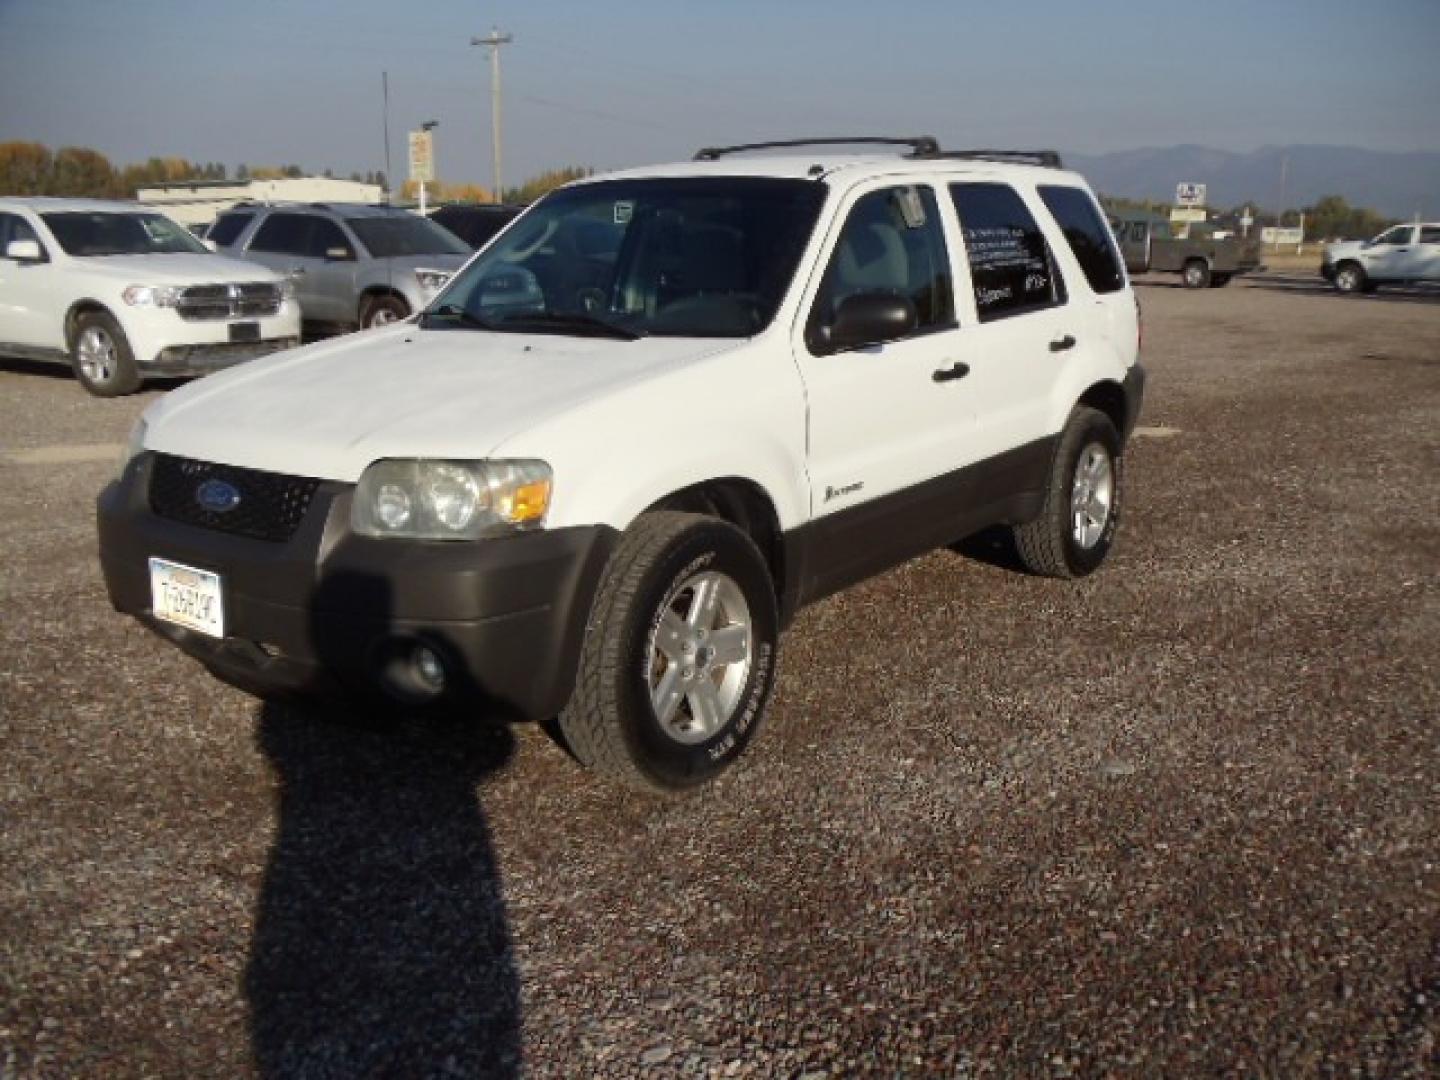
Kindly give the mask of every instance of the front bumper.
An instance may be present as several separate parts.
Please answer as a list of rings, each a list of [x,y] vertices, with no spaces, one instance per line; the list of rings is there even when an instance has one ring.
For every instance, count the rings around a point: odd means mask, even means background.
[[[208,319],[185,319],[173,308],[121,307],[116,310],[140,372],[154,376],[203,374],[299,344],[301,332],[299,309],[294,301],[286,301],[274,315]],[[252,324],[253,340],[232,341],[233,324]]]
[[[141,367],[146,375],[165,376],[189,376],[206,374],[275,352],[299,346],[301,340],[297,335],[253,342],[243,342],[172,346],[161,349],[154,359]]]
[[[111,603],[204,664],[216,676],[253,693],[350,698],[386,695],[408,705],[475,705],[516,719],[543,719],[558,714],[573,690],[580,647],[596,587],[618,533],[604,526],[559,529],[472,542],[379,541],[349,532],[351,486],[323,482],[294,535],[283,543],[257,540],[157,517],[147,498],[153,456],[142,453],[101,493],[97,509],[100,559]],[[148,559],[153,556],[219,574],[227,634],[222,640],[157,619],[153,614]],[[443,661],[446,678],[442,694],[418,694],[402,669],[413,647],[422,643]]]
[[[1322,277],[1326,280],[1333,283],[1335,279],[1336,273],[1334,264],[1327,260],[1322,262],[1319,271]]]

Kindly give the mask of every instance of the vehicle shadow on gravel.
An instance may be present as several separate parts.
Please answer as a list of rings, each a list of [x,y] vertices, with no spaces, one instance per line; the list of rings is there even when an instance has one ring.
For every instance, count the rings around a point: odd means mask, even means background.
[[[985,529],[950,545],[949,550],[958,555],[998,568],[1026,575],[1032,572],[1025,566],[1016,547],[1012,532],[1008,527],[998,526]]]
[[[1354,295],[1342,294],[1321,277],[1271,274],[1245,278],[1246,286],[1295,295],[1327,296],[1338,302],[1361,303],[1398,303],[1440,305],[1440,290],[1423,285],[1409,286],[1381,286],[1373,293]]]
[[[305,1076],[512,1076],[521,1073],[520,990],[500,875],[475,786],[512,758],[514,738],[500,725],[448,723],[340,724],[310,709],[267,703],[260,713],[256,739],[278,777],[278,831],[261,890],[245,984],[256,1069],[265,1078]]]

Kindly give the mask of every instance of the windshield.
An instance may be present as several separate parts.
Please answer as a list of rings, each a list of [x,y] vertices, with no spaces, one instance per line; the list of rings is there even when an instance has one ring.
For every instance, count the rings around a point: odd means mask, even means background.
[[[426,219],[407,213],[399,213],[389,216],[359,216],[346,218],[346,222],[359,238],[372,257],[381,258],[397,256],[452,255],[469,255],[470,249],[451,233]]]
[[[590,182],[549,195],[471,263],[433,303],[425,325],[468,326],[541,333],[588,333],[609,329],[617,336],[747,337],[769,325],[789,285],[828,189],[815,181],[762,178],[677,178]]]
[[[182,227],[160,214],[93,212],[51,212],[40,215],[66,254],[79,257],[97,256],[190,253],[209,254],[208,249]]]

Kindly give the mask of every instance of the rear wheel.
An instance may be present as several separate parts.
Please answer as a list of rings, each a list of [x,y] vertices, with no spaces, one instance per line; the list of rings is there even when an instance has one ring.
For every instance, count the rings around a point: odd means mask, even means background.
[[[701,515],[659,511],[642,516],[624,535],[606,570],[586,631],[575,693],[558,721],[566,746],[583,764],[637,788],[662,791],[681,791],[714,778],[737,758],[756,732],[773,687],[779,620],[773,584],[763,557],[748,536],[728,523]]]
[[[132,393],[140,387],[141,379],[133,354],[123,331],[112,315],[103,311],[88,311],[77,316],[74,322],[71,352],[73,369],[78,381],[90,394],[101,397],[116,397]]]
[[[1120,517],[1123,473],[1122,443],[1113,422],[1103,413],[1081,405],[1073,410],[1060,438],[1045,491],[1041,513],[1032,521],[1013,528],[1016,547],[1024,565],[1034,573],[1061,578],[1085,576],[1100,566],[1112,546]]]
[[[1186,262],[1182,269],[1182,281],[1185,287],[1194,289],[1205,288],[1210,284],[1211,274],[1209,265],[1204,259],[1191,259]]]

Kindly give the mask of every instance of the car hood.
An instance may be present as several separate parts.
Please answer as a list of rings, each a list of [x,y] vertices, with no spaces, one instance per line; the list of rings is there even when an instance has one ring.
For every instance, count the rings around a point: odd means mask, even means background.
[[[530,426],[665,370],[741,346],[733,339],[646,338],[632,341],[459,330],[423,330],[408,322],[258,359],[176,389],[146,411],[146,449],[262,470],[354,482],[372,461],[389,457],[477,459]]]
[[[219,283],[233,283],[282,280],[278,274],[256,264],[216,254],[180,254],[176,253],[77,257],[74,262],[87,272],[112,278],[127,285],[189,285]]]

